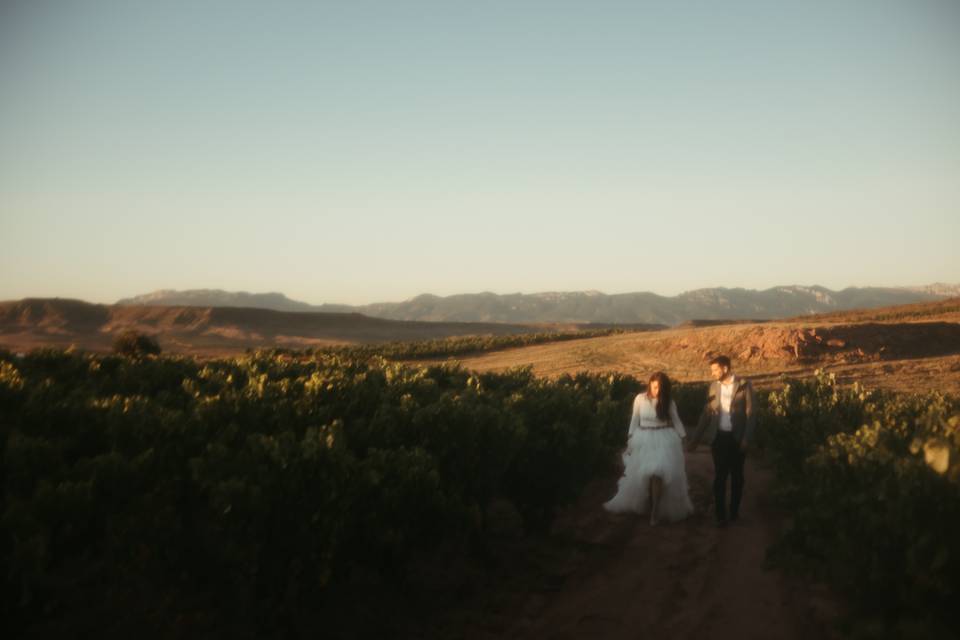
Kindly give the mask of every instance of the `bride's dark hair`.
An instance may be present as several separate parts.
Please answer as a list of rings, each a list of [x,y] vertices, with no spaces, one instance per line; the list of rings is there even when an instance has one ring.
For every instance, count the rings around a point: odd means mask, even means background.
[[[656,372],[649,377],[647,388],[647,397],[653,399],[650,395],[650,384],[655,380],[659,382],[659,391],[655,406],[658,419],[663,420],[668,419],[671,396],[671,385],[670,380],[666,374],[662,372]]]

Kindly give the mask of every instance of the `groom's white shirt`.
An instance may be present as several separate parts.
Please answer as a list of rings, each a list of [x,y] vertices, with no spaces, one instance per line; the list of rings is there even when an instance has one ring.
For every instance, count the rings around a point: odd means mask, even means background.
[[[722,431],[732,431],[733,428],[730,409],[732,402],[736,381],[735,376],[731,374],[729,383],[720,382],[720,416],[718,428]]]

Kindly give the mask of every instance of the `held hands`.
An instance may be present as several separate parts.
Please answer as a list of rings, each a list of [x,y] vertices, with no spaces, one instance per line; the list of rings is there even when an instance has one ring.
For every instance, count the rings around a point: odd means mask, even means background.
[[[696,450],[697,443],[690,441],[686,438],[682,438],[682,443],[687,452],[692,452]],[[748,452],[749,446],[746,441],[741,441],[738,446],[740,451],[745,454]]]

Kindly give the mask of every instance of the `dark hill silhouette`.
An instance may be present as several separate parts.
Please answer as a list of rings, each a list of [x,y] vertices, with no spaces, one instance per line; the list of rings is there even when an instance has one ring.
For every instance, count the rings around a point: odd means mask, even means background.
[[[610,324],[537,323],[519,324],[465,322],[430,322],[395,320],[370,317],[360,313],[308,312],[288,312],[254,308],[224,307],[117,305],[92,304],[72,299],[29,299],[0,303],[0,346],[15,350],[24,350],[43,345],[63,346],[72,345],[93,350],[109,350],[113,337],[123,330],[134,329],[157,338],[165,351],[192,353],[233,353],[249,347],[298,347],[419,340],[471,335],[506,335],[552,331],[568,332],[583,329],[606,328]],[[634,324],[632,328],[655,329],[663,326]]]

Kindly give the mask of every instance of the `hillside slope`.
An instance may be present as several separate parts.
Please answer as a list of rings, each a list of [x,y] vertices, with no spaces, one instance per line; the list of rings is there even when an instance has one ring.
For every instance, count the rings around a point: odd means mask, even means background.
[[[0,347],[20,351],[43,345],[64,346],[72,345],[91,350],[108,350],[116,333],[126,329],[134,329],[155,336],[165,351],[206,355],[236,353],[252,347],[283,347],[300,348],[312,346],[420,340],[469,335],[507,335],[548,331],[571,331],[589,327],[570,324],[519,324],[401,321],[370,317],[356,313],[286,312],[253,308],[95,305],[76,300],[54,299],[26,299],[21,301],[0,303]]]
[[[867,313],[860,311],[787,321],[679,327],[658,332],[623,334],[511,349],[459,359],[464,366],[483,371],[530,365],[536,374],[551,377],[586,369],[623,372],[642,377],[661,369],[680,381],[701,381],[709,378],[707,363],[714,355],[725,354],[732,358],[736,370],[755,379],[760,385],[775,384],[781,374],[808,375],[818,368],[834,371],[845,381],[860,380],[872,386],[914,390],[938,389],[960,391],[960,300],[950,300],[934,304],[893,307]]]

